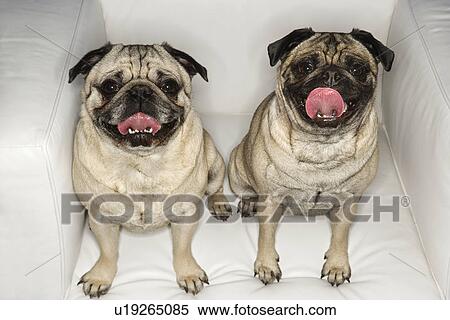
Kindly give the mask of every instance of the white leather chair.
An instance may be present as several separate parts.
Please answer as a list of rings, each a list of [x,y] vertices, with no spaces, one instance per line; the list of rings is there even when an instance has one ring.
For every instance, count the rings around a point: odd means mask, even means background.
[[[380,222],[356,223],[352,228],[349,248],[353,283],[334,288],[319,277],[330,234],[328,223],[322,216],[314,223],[286,223],[280,227],[277,238],[283,276],[280,283],[267,286],[253,278],[253,262],[256,255],[257,227],[255,223],[204,223],[198,230],[193,245],[196,258],[209,275],[210,283],[196,298],[336,299],[347,298],[408,299],[433,299],[448,298],[450,294],[450,112],[449,108],[450,68],[447,57],[450,49],[450,2],[443,0],[363,0],[283,0],[279,1],[259,0],[189,0],[70,0],[22,1],[0,0],[0,218],[0,298],[85,298],[76,282],[97,260],[98,248],[94,238],[86,227],[83,213],[71,213],[69,225],[61,214],[62,194],[73,192],[71,178],[72,140],[80,106],[81,78],[68,85],[68,71],[85,53],[102,45],[107,41],[129,43],[158,43],[165,41],[190,54],[208,68],[210,83],[194,80],[194,105],[225,159],[247,131],[251,115],[259,103],[275,87],[275,69],[269,67],[266,48],[269,43],[300,27],[311,26],[318,31],[349,31],[354,27],[367,30],[392,47],[396,54],[392,71],[381,75],[378,93],[380,120],[380,161],[378,174],[366,193],[381,196],[382,204],[392,204],[392,196],[409,195],[411,206],[400,206],[398,222],[393,221],[392,214],[382,213]],[[192,299],[177,287],[171,261],[171,245],[168,230],[162,229],[155,233],[141,234],[122,233],[118,274],[106,299],[129,298],[163,298]],[[373,204],[369,203],[360,209],[362,213],[371,214]]]

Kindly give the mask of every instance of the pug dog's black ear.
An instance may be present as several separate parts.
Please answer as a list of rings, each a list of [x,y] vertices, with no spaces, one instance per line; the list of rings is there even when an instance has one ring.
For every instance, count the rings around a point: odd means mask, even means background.
[[[199,63],[193,58],[185,52],[178,50],[169,45],[169,44],[165,42],[161,45],[167,52],[181,64],[190,76],[191,78],[198,73],[204,80],[208,82],[207,69]]]
[[[368,50],[375,58],[377,62],[381,62],[383,66],[386,71],[390,71],[393,63],[395,54],[392,50],[385,46],[379,41],[370,33],[366,31],[357,29],[353,29],[350,34],[352,37],[364,45]]]
[[[270,61],[270,65],[273,67],[288,53],[295,47],[302,42],[306,40],[316,33],[310,28],[304,28],[298,29],[293,31],[284,37],[268,45],[268,53]]]
[[[98,62],[111,50],[113,46],[109,42],[102,47],[89,52],[73,67],[69,71],[69,84],[80,74],[86,75],[92,68]]]

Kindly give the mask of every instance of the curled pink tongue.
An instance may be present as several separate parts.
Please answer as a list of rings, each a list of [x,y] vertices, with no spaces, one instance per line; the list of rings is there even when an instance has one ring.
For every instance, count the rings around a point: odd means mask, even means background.
[[[127,135],[130,129],[134,131],[142,131],[147,130],[154,135],[160,130],[161,124],[154,118],[142,112],[138,112],[118,124],[117,127],[119,131],[122,135]]]
[[[339,92],[331,88],[316,88],[310,92],[307,98],[306,103],[306,111],[308,116],[312,119],[319,117],[328,118],[338,118],[344,113],[345,109],[345,105],[343,100]]]

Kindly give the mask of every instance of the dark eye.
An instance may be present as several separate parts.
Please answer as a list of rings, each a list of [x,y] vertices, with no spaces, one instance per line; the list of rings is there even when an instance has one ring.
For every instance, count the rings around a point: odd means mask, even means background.
[[[119,83],[114,80],[110,79],[107,79],[102,83],[100,88],[103,94],[110,95],[114,94],[119,91],[120,87]]]
[[[180,88],[179,84],[174,80],[172,79],[168,79],[161,83],[160,88],[164,93],[171,95],[173,95],[179,92]]]
[[[366,66],[363,64],[358,62],[354,62],[349,69],[350,72],[353,76],[358,77],[362,76],[366,71]]]
[[[311,73],[315,69],[315,65],[313,61],[309,60],[306,61],[301,63],[300,63],[299,67],[301,72],[302,73],[306,75]]]

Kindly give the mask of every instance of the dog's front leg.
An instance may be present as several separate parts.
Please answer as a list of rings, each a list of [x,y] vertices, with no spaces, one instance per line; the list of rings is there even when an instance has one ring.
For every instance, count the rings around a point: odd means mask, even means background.
[[[345,214],[341,207],[336,213],[330,216],[331,230],[331,239],[329,248],[326,252],[324,257],[326,261],[323,266],[321,273],[322,278],[326,276],[329,283],[333,286],[338,286],[346,281],[350,282],[351,272],[348,255],[348,242],[349,230],[351,225],[350,216]]]
[[[91,297],[99,297],[107,293],[112,283],[117,271],[118,247],[120,229],[119,225],[100,223],[91,218],[89,220],[89,225],[96,238],[100,248],[100,257],[90,271],[82,276],[78,284],[83,284],[83,290],[85,295],[89,295]]]
[[[279,218],[275,212],[278,207],[276,204],[271,201],[266,201],[265,209],[258,215],[259,223],[258,250],[257,257],[254,266],[254,275],[258,277],[265,285],[272,283],[276,280],[278,281],[281,279],[282,273],[278,263],[279,261],[279,256],[275,248],[275,236]]]
[[[213,142],[208,133],[204,130],[205,146],[205,151],[207,155],[208,173],[207,193],[208,197],[207,203],[210,213],[218,219],[224,221],[228,219],[232,214],[232,210],[231,206],[228,202],[228,200],[223,193],[223,186],[226,170],[224,161],[222,157],[215,147]]]
[[[173,264],[177,279],[178,285],[188,293],[189,292],[195,295],[201,291],[204,283],[209,284],[207,275],[203,269],[198,264],[192,254],[191,247],[192,239],[198,223],[172,223],[171,228],[173,247]]]

